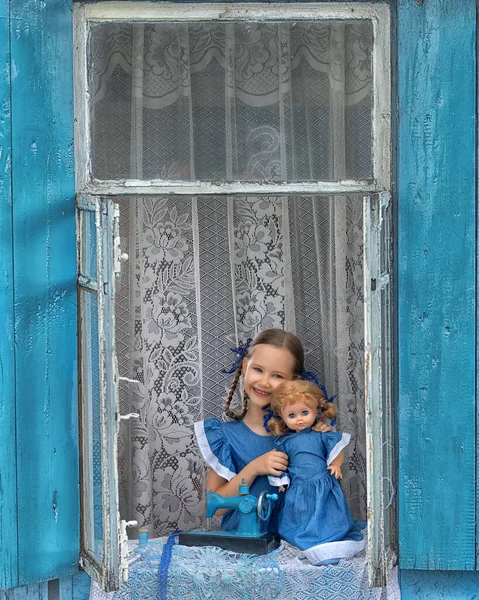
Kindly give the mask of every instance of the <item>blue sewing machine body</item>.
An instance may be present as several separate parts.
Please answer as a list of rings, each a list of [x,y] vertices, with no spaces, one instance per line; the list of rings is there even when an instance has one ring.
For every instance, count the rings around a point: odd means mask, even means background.
[[[278,546],[279,541],[272,534],[262,531],[262,522],[266,522],[271,513],[273,502],[278,500],[278,495],[262,492],[259,497],[249,493],[249,487],[243,482],[239,487],[238,496],[224,497],[208,489],[206,496],[206,528],[197,529],[187,532],[182,532],[179,537],[179,544],[190,546],[204,546],[211,545],[220,547],[227,550],[257,554],[265,554]],[[236,530],[211,530],[211,520],[217,510],[223,509],[238,511],[239,523]]]

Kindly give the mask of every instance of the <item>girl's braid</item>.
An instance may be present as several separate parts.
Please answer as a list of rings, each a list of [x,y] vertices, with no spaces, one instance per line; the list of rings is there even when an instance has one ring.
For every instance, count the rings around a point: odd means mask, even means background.
[[[230,386],[226,400],[225,407],[225,413],[228,417],[233,419],[238,420],[242,419],[245,415],[247,410],[247,398],[246,393],[243,394],[242,413],[236,413],[230,409],[230,406],[239,380],[242,372],[242,363],[240,363],[237,368],[235,372],[233,380]]]

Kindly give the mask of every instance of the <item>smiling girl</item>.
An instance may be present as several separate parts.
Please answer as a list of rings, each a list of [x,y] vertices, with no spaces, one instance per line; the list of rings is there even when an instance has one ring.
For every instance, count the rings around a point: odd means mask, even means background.
[[[274,390],[283,382],[301,378],[304,371],[304,349],[298,337],[291,333],[278,329],[267,329],[257,334],[251,343],[242,361],[238,362],[226,401],[225,414],[233,420],[224,422],[217,419],[211,419],[195,423],[195,432],[200,450],[210,469],[207,480],[207,488],[225,497],[236,496],[243,480],[250,488],[250,492],[257,496],[264,490],[270,493],[276,491],[268,480],[268,475],[281,476],[288,466],[288,457],[286,453],[275,449],[274,436],[264,428],[264,408],[270,404]],[[242,374],[244,391],[242,409],[238,414],[230,409],[233,395]],[[283,502],[276,502],[266,527],[268,531],[277,532],[277,519]],[[222,527],[226,529],[235,529],[238,522],[237,511],[228,511],[223,518]],[[314,428],[323,432],[331,429],[320,421]]]

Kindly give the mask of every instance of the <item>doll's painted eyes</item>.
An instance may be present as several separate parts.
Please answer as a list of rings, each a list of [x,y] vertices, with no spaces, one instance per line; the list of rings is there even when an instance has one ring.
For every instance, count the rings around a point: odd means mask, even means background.
[[[301,413],[302,416],[305,417],[309,415],[309,411],[305,410],[304,409]],[[294,419],[295,417],[295,413],[289,413],[288,416],[289,419]]]

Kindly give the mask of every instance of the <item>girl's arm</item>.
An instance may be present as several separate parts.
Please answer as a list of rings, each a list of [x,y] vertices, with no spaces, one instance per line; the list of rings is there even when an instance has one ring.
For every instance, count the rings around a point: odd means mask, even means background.
[[[327,468],[336,478],[337,479],[342,479],[342,476],[341,467],[343,463],[344,459],[344,453],[342,450],[338,455],[330,464]]]
[[[251,486],[257,476],[264,475],[274,475],[279,476],[287,469],[288,463],[288,458],[285,453],[273,450],[258,457],[247,465],[236,475],[229,481],[223,478],[210,468],[207,478],[207,488],[225,497],[237,496],[238,490],[244,479],[245,484]]]

